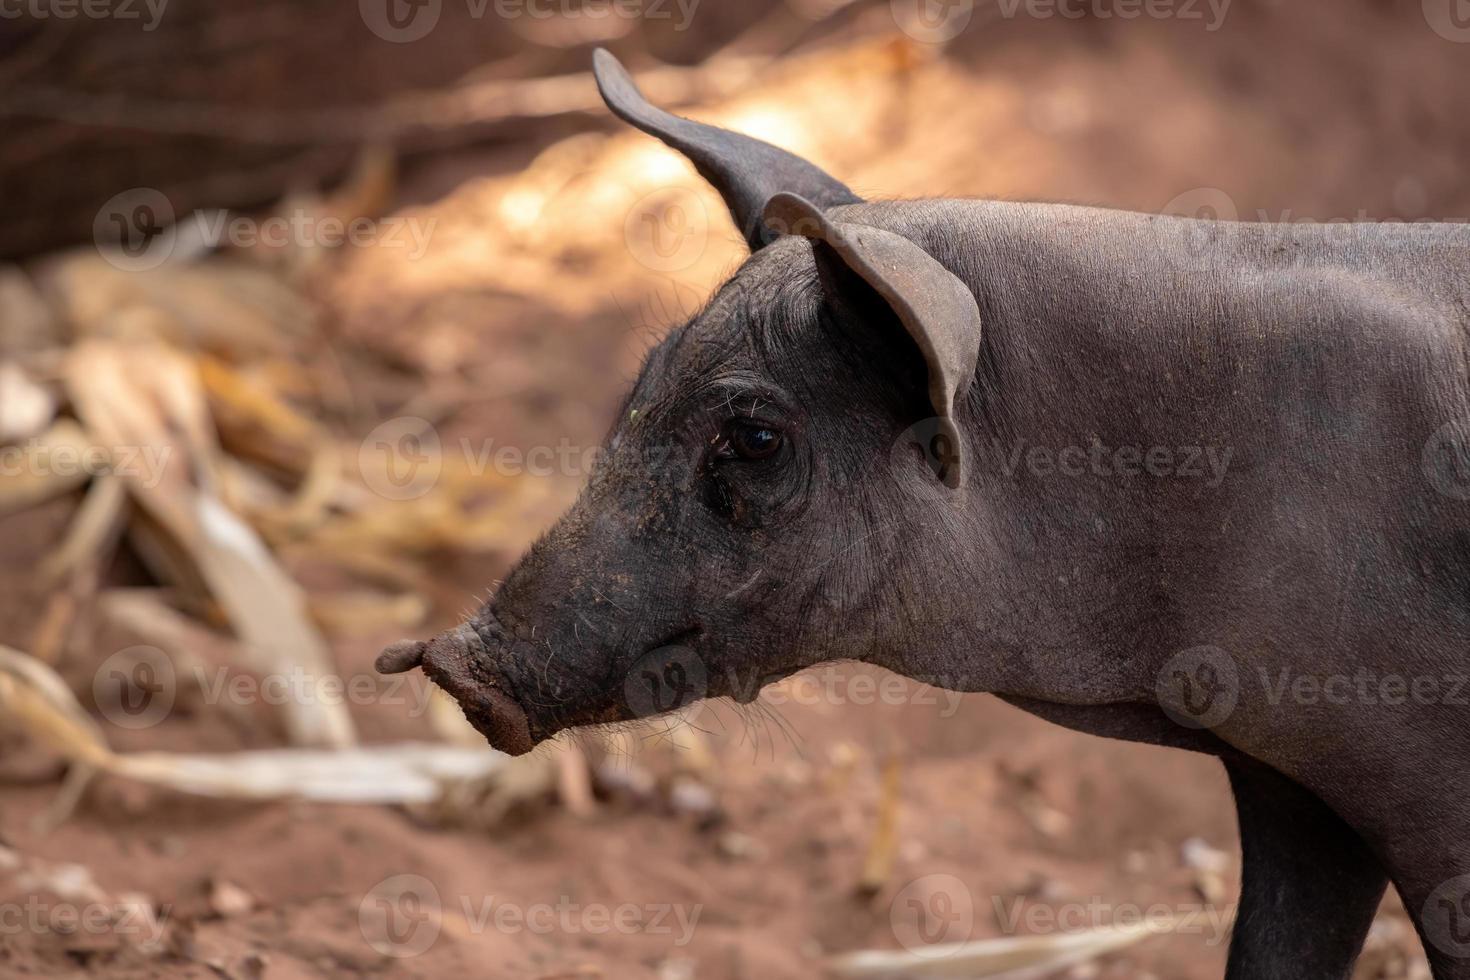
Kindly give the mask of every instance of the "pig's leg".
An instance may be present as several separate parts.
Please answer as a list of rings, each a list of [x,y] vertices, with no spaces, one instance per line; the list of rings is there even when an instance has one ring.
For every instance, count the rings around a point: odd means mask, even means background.
[[[1411,918],[1415,923],[1436,980],[1467,980],[1470,976],[1470,873],[1465,873],[1470,863],[1465,857],[1470,846],[1450,844],[1448,852],[1425,846],[1419,856],[1412,853],[1415,848],[1401,845],[1394,850],[1412,852],[1406,855],[1394,854],[1395,869],[1392,876]],[[1437,845],[1441,847],[1456,837],[1448,822],[1445,829],[1450,831]],[[1412,865],[1413,870],[1398,871],[1407,865]]]
[[[1250,760],[1231,760],[1225,762],[1236,801],[1243,856],[1241,897],[1228,959],[1227,980],[1335,980],[1348,977],[1386,885],[1386,876],[1360,837],[1318,798],[1274,770]]]

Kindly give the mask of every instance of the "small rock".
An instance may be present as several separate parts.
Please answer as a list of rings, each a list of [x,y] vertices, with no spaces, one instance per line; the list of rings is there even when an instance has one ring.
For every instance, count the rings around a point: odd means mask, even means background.
[[[1069,883],[1051,878],[1043,878],[1037,890],[1038,897],[1046,901],[1059,901],[1070,897],[1076,894],[1075,890]]]
[[[1071,821],[1067,814],[1048,804],[1037,794],[1024,796],[1018,802],[1018,808],[1033,829],[1049,839],[1064,836],[1070,829]]]
[[[223,918],[229,918],[248,913],[255,908],[256,902],[253,896],[241,887],[227,880],[217,878],[211,885],[209,900],[210,908]]]
[[[904,861],[915,864],[921,863],[928,857],[929,849],[923,841],[916,839],[906,839],[899,845],[899,855]]]
[[[20,366],[10,361],[0,362],[0,443],[16,443],[37,435],[50,423],[57,409],[56,399],[48,390],[32,380]]]
[[[1186,866],[1197,870],[1221,874],[1229,869],[1232,860],[1229,854],[1210,845],[1201,838],[1193,837],[1184,841],[1181,846],[1181,858]]]
[[[243,980],[261,980],[265,975],[270,961],[264,954],[258,951],[251,951],[242,957],[235,973]]]
[[[114,900],[115,907],[130,923],[137,948],[152,953],[161,953],[166,949],[169,924],[166,919],[160,919],[156,906],[148,896],[138,892],[125,892],[117,895]]]
[[[830,746],[828,753],[829,761],[833,767],[842,768],[853,766],[858,760],[861,753],[851,742],[843,741]]]
[[[714,794],[706,785],[690,779],[678,779],[670,788],[669,801],[675,811],[701,818],[710,816],[717,810],[717,802]]]
[[[718,842],[718,847],[721,854],[728,858],[735,860],[761,860],[765,858],[768,851],[764,844],[748,835],[734,831],[730,831],[721,835]]]
[[[659,965],[657,976],[659,980],[694,980],[696,964],[692,959],[668,959]]]
[[[603,790],[611,795],[623,795],[642,801],[652,797],[656,789],[656,780],[648,770],[626,760],[608,760],[599,765],[595,771],[596,781]]]
[[[1373,921],[1365,938],[1365,949],[1381,948],[1385,946],[1394,945],[1404,941],[1408,931],[1403,921],[1393,917],[1379,916]]]
[[[794,760],[787,763],[780,771],[781,778],[788,787],[802,788],[807,786],[812,782],[813,774],[811,765],[801,760]]]
[[[157,853],[165,857],[174,858],[183,856],[187,849],[186,845],[182,837],[170,834],[149,841]]]

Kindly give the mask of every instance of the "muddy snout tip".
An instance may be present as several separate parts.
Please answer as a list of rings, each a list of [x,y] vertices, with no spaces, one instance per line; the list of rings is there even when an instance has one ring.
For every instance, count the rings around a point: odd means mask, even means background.
[[[461,700],[461,707],[469,723],[485,737],[491,747],[513,756],[525,755],[535,747],[537,741],[530,735],[528,719],[522,708],[502,692],[490,687],[480,692],[475,700]]]
[[[378,673],[386,675],[404,673],[422,665],[427,648],[427,642],[404,639],[396,642],[383,649],[375,661],[375,668]]]
[[[386,647],[375,662],[380,673],[391,674],[422,668],[430,681],[455,699],[471,725],[484,736],[492,747],[512,755],[520,755],[530,751],[536,745],[526,713],[503,688],[501,680],[491,666],[483,642],[471,627],[462,624],[427,641],[404,640]]]

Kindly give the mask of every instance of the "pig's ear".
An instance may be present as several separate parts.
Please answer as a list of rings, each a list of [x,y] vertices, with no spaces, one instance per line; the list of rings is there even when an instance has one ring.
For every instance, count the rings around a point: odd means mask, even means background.
[[[610,52],[600,48],[593,53],[594,73],[601,95],[612,112],[635,127],[654,136],[688,157],[701,175],[715,187],[725,201],[736,224],[753,251],[777,237],[761,223],[763,205],[778,191],[798,193],[826,208],[861,201],[848,188],[812,164],[792,154],[757,139],[673,115],[650,104],[635,85],[628,72]]]
[[[784,234],[796,234],[813,240],[821,262],[824,249],[864,280],[892,309],[923,356],[927,369],[929,399],[939,423],[939,435],[948,440],[949,451],[939,454],[939,478],[952,489],[963,483],[964,445],[954,421],[959,402],[972,384],[980,350],[981,320],[976,300],[968,288],[929,253],[903,236],[871,226],[830,220],[815,204],[791,193],[778,193],[764,207],[764,223]]]

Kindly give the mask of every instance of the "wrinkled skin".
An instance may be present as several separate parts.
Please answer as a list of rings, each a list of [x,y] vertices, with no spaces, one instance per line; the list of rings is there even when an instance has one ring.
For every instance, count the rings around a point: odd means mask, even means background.
[[[942,529],[893,504],[903,496],[953,509],[924,465],[895,466],[890,456],[905,419],[923,416],[922,367],[892,317],[824,307],[809,246],[795,239],[760,251],[693,322],[673,332],[650,356],[608,439],[607,450],[574,508],[524,557],[492,601],[469,624],[493,651],[518,638],[515,655],[495,657],[498,684],[523,703],[533,741],[569,726],[628,719],[708,695],[751,701],[763,685],[813,663],[847,657],[899,665],[932,619],[933,604],[918,595],[895,609],[894,563],[913,564],[915,589],[943,588],[942,580],[924,581]],[[781,430],[783,443],[771,459],[754,461],[728,456],[729,427],[760,423]],[[873,362],[902,366],[897,375],[870,371]],[[841,495],[851,506],[830,506]]]
[[[608,439],[608,451],[575,506],[520,562],[496,596],[460,631],[384,654],[390,669],[422,664],[496,746],[518,753],[568,727],[643,717],[705,697],[754,698],[762,685],[819,661],[859,659],[953,690],[992,692],[1064,726],[1211,753],[1224,759],[1238,803],[1245,856],[1242,904],[1229,966],[1231,977],[1346,977],[1387,880],[1396,884],[1425,939],[1437,978],[1470,976],[1470,885],[1470,802],[1458,786],[1470,771],[1470,690],[1452,686],[1470,672],[1470,489],[1464,466],[1470,416],[1470,231],[1463,227],[1223,225],[1068,206],[939,201],[841,204],[827,211],[834,219],[891,230],[919,245],[973,292],[984,327],[978,368],[958,410],[967,477],[949,490],[905,434],[934,413],[925,396],[925,362],[887,304],[805,238],[783,237],[756,251],[705,310],[654,349]],[[1363,674],[1438,678],[1435,698],[1292,695],[1290,680]],[[1060,448],[1170,448],[1176,471],[1193,448],[1197,476],[1107,462],[1058,473]],[[764,459],[749,451],[759,432],[777,433],[779,447]],[[1052,467],[1026,462],[1030,446],[1051,449]]]

